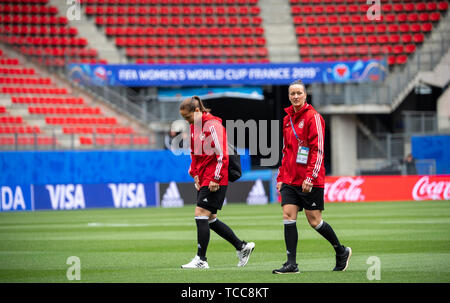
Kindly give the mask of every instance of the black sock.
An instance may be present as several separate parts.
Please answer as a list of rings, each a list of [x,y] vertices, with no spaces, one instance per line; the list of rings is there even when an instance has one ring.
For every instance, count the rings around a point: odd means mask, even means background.
[[[240,240],[234,233],[232,229],[227,225],[223,222],[219,220],[216,218],[209,224],[210,228],[211,229],[224,239],[233,245],[236,249],[237,250],[241,250],[245,242]]]
[[[298,238],[298,233],[296,223],[296,221],[291,221],[285,220],[284,223],[284,233],[285,241],[287,252],[287,262],[292,264],[296,264],[296,254]]]
[[[341,245],[334,231],[330,225],[324,221],[322,221],[319,225],[315,227],[316,231],[322,235],[325,239],[329,241],[335,250],[336,254],[341,254],[345,251],[344,246]]]
[[[195,219],[197,227],[197,237],[198,247],[197,254],[200,258],[201,260],[206,261],[206,252],[210,237],[210,230],[208,222],[208,217],[206,216],[204,217],[195,217]]]

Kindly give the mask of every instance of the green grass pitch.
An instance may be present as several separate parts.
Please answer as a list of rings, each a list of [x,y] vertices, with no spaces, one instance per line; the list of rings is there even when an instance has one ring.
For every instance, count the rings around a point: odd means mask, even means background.
[[[196,233],[193,205],[181,208],[109,209],[0,213],[0,282],[78,282],[213,283],[279,283],[351,282],[355,283],[450,282],[450,201],[436,201],[414,202],[399,202],[356,203],[326,204],[323,217],[334,229],[343,244],[352,247],[353,253],[349,267],[346,272],[332,272],[335,260],[334,251],[329,243],[308,225],[303,212],[298,215],[299,242],[297,259],[301,273],[296,275],[273,275],[272,269],[279,268],[286,259],[281,209],[278,204],[258,206],[250,206],[243,204],[228,204],[219,214],[219,218],[228,224],[242,240],[255,241],[256,247],[246,268],[238,268],[236,253],[231,245],[212,232],[207,254],[210,270],[184,270],[179,267],[193,258],[196,252]],[[70,266],[66,262],[71,255],[80,258],[80,281],[68,281],[66,274]],[[380,280],[368,280],[367,273],[371,265],[367,261],[372,255],[380,259]]]

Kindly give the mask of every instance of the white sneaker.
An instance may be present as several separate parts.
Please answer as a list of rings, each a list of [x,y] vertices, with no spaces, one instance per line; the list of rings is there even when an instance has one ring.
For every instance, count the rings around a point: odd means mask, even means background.
[[[253,242],[248,242],[250,243],[246,243],[246,244],[240,251],[236,251],[237,255],[239,259],[238,267],[243,267],[247,264],[251,254],[255,247],[255,243]]]
[[[202,261],[199,256],[196,255],[192,261],[187,264],[182,265],[181,268],[209,268],[209,266],[207,262],[206,261]]]

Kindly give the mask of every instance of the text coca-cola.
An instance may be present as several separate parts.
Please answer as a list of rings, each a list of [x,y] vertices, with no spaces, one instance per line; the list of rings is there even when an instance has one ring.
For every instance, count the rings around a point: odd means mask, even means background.
[[[449,200],[450,196],[450,181],[430,181],[430,176],[424,176],[418,180],[414,186],[412,191],[412,195],[415,200]]]
[[[325,189],[324,187],[325,197],[325,201],[333,202],[336,201],[349,202],[360,201],[364,201],[365,197],[362,193],[362,189],[360,186],[364,183],[364,179],[359,177],[341,177],[332,183],[325,183]]]

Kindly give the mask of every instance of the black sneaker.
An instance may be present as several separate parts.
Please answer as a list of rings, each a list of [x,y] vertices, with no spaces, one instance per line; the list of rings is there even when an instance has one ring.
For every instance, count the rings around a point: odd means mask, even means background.
[[[336,265],[333,271],[344,271],[346,270],[348,266],[349,260],[352,254],[352,251],[350,247],[345,247],[345,251],[344,253],[340,255],[336,255]]]
[[[272,273],[277,274],[295,274],[299,273],[298,264],[287,263],[286,261],[280,269],[276,269],[272,271]]]

